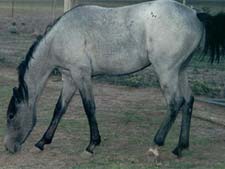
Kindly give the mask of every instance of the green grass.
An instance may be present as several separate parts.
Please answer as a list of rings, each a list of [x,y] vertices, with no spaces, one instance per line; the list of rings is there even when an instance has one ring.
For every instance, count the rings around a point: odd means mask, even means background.
[[[8,102],[10,94],[12,93],[10,93],[12,90],[13,89],[9,86],[1,86],[0,89],[1,96],[0,99],[0,138],[3,138],[5,132],[6,120],[5,122],[6,117],[7,103],[8,105],[7,101]],[[1,147],[0,150],[1,152]]]
[[[213,63],[211,63],[209,59],[211,58],[207,55],[205,56],[201,56],[201,54],[196,54],[192,59],[189,65],[191,67],[194,69],[214,69],[218,70],[225,71],[225,58],[221,58],[220,62],[219,63],[216,61]]]
[[[221,89],[217,87],[218,88],[214,87],[210,87],[207,83],[195,80],[195,82],[194,80],[191,84],[191,88],[194,94],[197,95],[203,95],[207,96],[206,95],[210,97],[215,97],[219,95],[221,90]]]
[[[109,163],[102,166],[101,164],[95,164],[95,163],[87,165],[79,165],[72,168],[73,169],[104,169],[108,168],[113,169],[138,169],[136,168],[141,169],[160,169],[160,166],[156,166],[144,165],[126,164],[121,164],[117,162],[118,163],[114,162],[109,162]]]

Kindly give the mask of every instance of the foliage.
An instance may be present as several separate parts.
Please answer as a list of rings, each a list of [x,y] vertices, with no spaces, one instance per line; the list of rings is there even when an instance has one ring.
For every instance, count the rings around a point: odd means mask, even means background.
[[[199,81],[195,80],[197,81],[193,81],[191,84],[191,87],[194,94],[197,95],[204,95],[212,97],[218,96],[220,93],[220,89],[218,88],[212,87],[207,84],[207,83]]]

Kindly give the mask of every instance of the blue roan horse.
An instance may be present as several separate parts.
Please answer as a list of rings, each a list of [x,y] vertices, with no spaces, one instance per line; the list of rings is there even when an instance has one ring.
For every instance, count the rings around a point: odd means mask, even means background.
[[[124,7],[114,8],[106,8],[95,6],[78,6],[68,12],[64,15],[40,38],[32,45],[25,59],[18,67],[19,85],[13,89],[13,95],[10,101],[7,114],[7,132],[5,138],[5,147],[11,152],[17,152],[25,141],[34,127],[36,120],[35,106],[40,96],[48,78],[54,68],[58,68],[62,75],[63,81],[63,85],[60,96],[56,105],[53,118],[49,127],[41,139],[36,145],[39,149],[43,150],[45,144],[50,144],[60,120],[76,91],[79,90],[87,116],[90,128],[90,142],[86,150],[93,153],[95,147],[100,144],[101,140],[95,115],[95,105],[91,81],[93,76],[101,75],[105,74],[110,75],[120,75],[132,73],[140,70],[148,66],[152,65],[159,78],[160,84],[168,105],[168,114],[163,122],[154,139],[154,141],[157,145],[162,146],[169,131],[180,109],[182,110],[182,123],[180,133],[179,142],[173,153],[181,157],[182,150],[188,148],[189,144],[189,135],[192,110],[194,99],[189,88],[186,73],[186,68],[196,50],[200,50],[211,55],[211,61],[219,60],[219,56],[225,53],[225,14],[222,13],[215,16],[211,16],[204,13],[199,13],[177,2],[169,0],[158,0]]]

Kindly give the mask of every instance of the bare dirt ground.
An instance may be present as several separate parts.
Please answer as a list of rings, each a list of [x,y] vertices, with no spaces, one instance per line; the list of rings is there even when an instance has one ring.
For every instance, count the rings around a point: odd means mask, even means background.
[[[153,163],[147,152],[151,145],[153,137],[161,122],[166,111],[164,99],[159,89],[155,88],[138,89],[119,86],[114,86],[106,84],[94,84],[95,97],[97,108],[97,118],[99,122],[100,131],[102,135],[102,145],[96,149],[95,155],[87,159],[81,155],[87,144],[89,139],[89,134],[87,121],[82,106],[80,98],[77,94],[73,99],[67,112],[62,120],[52,144],[46,147],[45,151],[41,152],[33,146],[39,139],[49,124],[53,109],[59,94],[61,83],[58,77],[52,77],[49,81],[44,93],[39,102],[37,108],[38,121],[35,129],[25,144],[21,152],[14,155],[7,153],[4,149],[2,142],[0,142],[0,168],[3,169],[56,169],[83,168],[87,169],[98,168],[130,168],[171,168],[175,169],[192,168],[224,168],[225,148],[224,144],[225,134],[224,127],[207,122],[194,117],[192,122],[191,137],[191,146],[189,150],[184,152],[184,158],[178,159],[169,152],[176,146],[178,138],[180,122],[180,117],[179,117],[168,138],[166,146],[160,149],[160,164]],[[0,102],[0,137],[4,136],[6,110],[11,94],[12,87],[16,85],[17,74],[14,68],[0,67],[0,91],[1,95]],[[202,114],[206,114],[212,118],[221,118],[224,113],[225,109],[220,107],[205,104],[196,102],[194,107],[194,116],[198,116]]]

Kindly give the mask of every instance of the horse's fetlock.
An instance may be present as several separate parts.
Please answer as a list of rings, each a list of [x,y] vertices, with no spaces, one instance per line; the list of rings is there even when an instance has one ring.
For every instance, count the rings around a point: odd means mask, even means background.
[[[100,145],[101,141],[101,137],[99,135],[98,137],[92,140],[92,143],[95,145]]]
[[[44,136],[44,140],[45,144],[51,144],[52,142],[52,137],[50,136]]]
[[[164,139],[161,137],[157,137],[157,135],[154,139],[154,143],[159,146],[163,146],[164,144]]]
[[[181,147],[184,149],[188,149],[189,147],[189,142],[188,141],[183,143],[182,142]]]
[[[182,148],[179,146],[178,146],[171,152],[179,158],[182,157]]]

